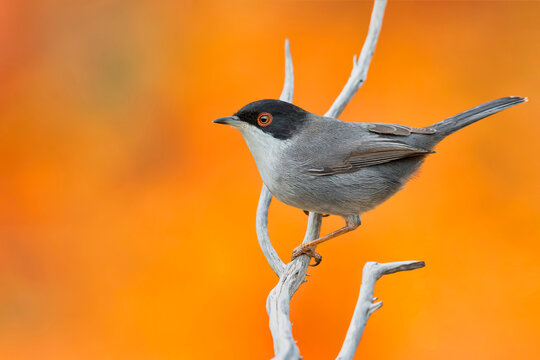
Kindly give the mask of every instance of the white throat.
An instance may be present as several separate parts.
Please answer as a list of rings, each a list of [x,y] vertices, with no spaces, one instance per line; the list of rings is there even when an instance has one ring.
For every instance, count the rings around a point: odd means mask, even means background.
[[[277,139],[252,125],[247,124],[237,127],[243,136],[254,159],[263,181],[268,187],[272,187],[275,180],[277,179],[279,170],[279,165],[285,149],[290,145],[290,140],[283,140]]]

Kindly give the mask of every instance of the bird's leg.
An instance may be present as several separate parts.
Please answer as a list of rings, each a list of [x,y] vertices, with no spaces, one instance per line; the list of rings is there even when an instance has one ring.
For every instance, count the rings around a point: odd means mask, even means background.
[[[315,252],[315,247],[319,244],[341,235],[351,231],[357,228],[361,223],[360,217],[357,215],[350,215],[345,218],[346,226],[333,232],[329,234],[307,243],[301,245],[294,249],[291,260],[293,260],[297,257],[301,255],[306,255],[315,259],[315,263],[310,266],[315,266],[319,265],[322,260],[322,256]]]

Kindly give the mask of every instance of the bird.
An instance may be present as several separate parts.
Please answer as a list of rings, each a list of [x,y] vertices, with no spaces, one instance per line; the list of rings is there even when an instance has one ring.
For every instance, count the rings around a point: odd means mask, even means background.
[[[322,256],[314,251],[317,245],[358,228],[361,223],[361,215],[389,199],[404,186],[439,142],[455,132],[484,118],[529,100],[523,97],[509,96],[488,102],[426,127],[414,127],[389,123],[344,121],[311,113],[289,102],[272,99],[265,99],[252,102],[243,107],[233,115],[216,119],[213,123],[230,125],[240,131],[253,157],[262,180],[272,195],[282,202],[305,211],[341,216],[345,221],[344,227],[294,249],[291,260],[303,254],[314,259],[314,267],[321,262]]]

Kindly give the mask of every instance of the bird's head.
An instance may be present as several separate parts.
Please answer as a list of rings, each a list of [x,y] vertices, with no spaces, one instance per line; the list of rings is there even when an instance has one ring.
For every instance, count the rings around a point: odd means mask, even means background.
[[[242,108],[232,116],[215,119],[214,123],[230,125],[238,129],[245,135],[249,134],[256,137],[260,136],[269,135],[278,140],[286,140],[291,138],[306,122],[310,113],[290,103],[280,100],[266,99],[253,102],[248,104]]]

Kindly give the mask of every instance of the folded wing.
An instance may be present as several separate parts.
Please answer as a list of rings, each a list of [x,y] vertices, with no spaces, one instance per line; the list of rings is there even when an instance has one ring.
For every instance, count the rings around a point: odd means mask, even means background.
[[[411,146],[402,142],[391,139],[381,139],[366,140],[350,149],[333,153],[331,157],[316,160],[317,164],[308,169],[309,173],[316,176],[327,176],[337,174],[354,172],[366,167],[382,164],[406,158],[418,156],[423,156],[434,152],[433,151]]]

